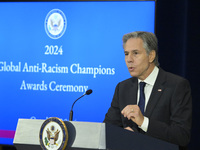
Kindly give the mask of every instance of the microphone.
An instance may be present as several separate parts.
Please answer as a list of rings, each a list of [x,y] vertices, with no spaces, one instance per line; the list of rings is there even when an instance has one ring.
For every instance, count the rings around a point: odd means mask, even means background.
[[[72,121],[73,119],[73,107],[76,102],[81,98],[86,95],[90,95],[92,92],[92,90],[90,89],[86,91],[85,94],[84,94],[76,100],[74,102],[71,108],[69,119],[69,121]]]

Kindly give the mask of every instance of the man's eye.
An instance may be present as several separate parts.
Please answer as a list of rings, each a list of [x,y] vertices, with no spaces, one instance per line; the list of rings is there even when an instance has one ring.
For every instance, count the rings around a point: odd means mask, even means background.
[[[128,55],[128,53],[123,53],[126,55]]]
[[[137,55],[138,53],[139,52],[134,52],[134,55]]]

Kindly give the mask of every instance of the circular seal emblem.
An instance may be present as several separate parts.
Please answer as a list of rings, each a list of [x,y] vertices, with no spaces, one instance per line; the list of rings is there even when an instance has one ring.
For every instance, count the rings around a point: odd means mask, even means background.
[[[67,20],[65,15],[61,10],[57,9],[54,9],[50,11],[47,15],[45,19],[45,24],[44,22],[45,30],[46,32],[49,37],[53,39],[57,39],[61,37],[64,33],[66,29],[67,25]]]
[[[68,132],[65,124],[61,119],[54,117],[50,118],[47,118],[49,119],[45,120],[40,129],[39,137],[40,141],[40,146],[41,146],[43,150],[64,150],[66,148],[68,140]]]

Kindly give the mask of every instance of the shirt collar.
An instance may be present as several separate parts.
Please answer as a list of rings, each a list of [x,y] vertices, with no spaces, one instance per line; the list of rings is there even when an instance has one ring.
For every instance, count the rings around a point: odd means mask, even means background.
[[[157,66],[155,66],[153,70],[149,76],[142,82],[144,82],[148,84],[153,86],[156,80],[159,70]],[[138,83],[139,83],[143,80],[138,79]]]

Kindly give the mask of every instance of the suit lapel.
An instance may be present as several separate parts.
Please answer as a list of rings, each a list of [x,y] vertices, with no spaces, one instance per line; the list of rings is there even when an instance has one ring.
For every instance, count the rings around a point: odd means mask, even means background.
[[[138,79],[136,78],[132,78],[134,79],[133,82],[133,87],[132,92],[133,90],[132,94],[133,92],[132,97],[133,95],[132,101],[133,99],[133,104],[137,104],[137,97],[138,93],[137,95],[138,87]]]
[[[165,88],[163,85],[165,81],[165,77],[164,72],[160,67],[159,72],[157,79],[155,83],[151,94],[147,105],[146,110],[144,115],[148,117],[150,117],[156,105],[160,99],[160,97],[162,94]]]

